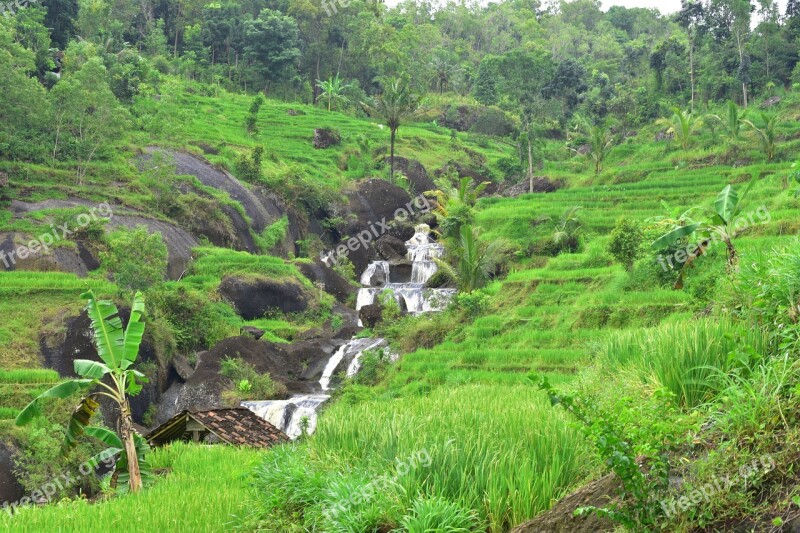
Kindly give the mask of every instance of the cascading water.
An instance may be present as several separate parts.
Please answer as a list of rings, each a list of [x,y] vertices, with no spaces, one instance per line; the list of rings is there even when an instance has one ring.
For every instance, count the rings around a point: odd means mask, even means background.
[[[411,263],[411,275],[408,282],[392,282],[391,265],[385,261],[377,261],[370,263],[361,278],[361,283],[366,286],[358,291],[356,310],[374,303],[378,294],[387,289],[391,291],[396,301],[404,307],[411,315],[440,310],[446,306],[456,291],[452,289],[425,289],[424,284],[439,270],[434,260],[443,257],[445,247],[430,240],[429,236],[430,228],[423,224],[416,228],[416,234],[406,242],[407,258]]]
[[[306,430],[308,434],[314,433],[317,423],[317,412],[320,406],[329,399],[329,395],[319,394],[321,395],[298,395],[287,400],[253,401],[242,402],[241,406],[249,409],[281,430],[292,439],[299,437],[303,432],[303,420],[306,419],[308,424]]]
[[[389,289],[397,302],[402,304],[409,313],[416,314],[441,310],[446,306],[456,291],[452,289],[425,289],[424,285],[437,271],[436,259],[442,257],[445,248],[441,245],[431,242],[429,236],[430,229],[426,225],[417,226],[415,235],[406,243],[408,259],[411,263],[410,279],[406,282],[392,282],[392,265],[386,261],[377,261],[370,263],[359,280],[365,286],[358,291],[356,310],[373,303],[380,292]],[[295,439],[303,433],[304,418],[307,422],[306,430],[309,435],[316,429],[318,409],[331,397],[324,392],[330,391],[331,381],[337,370],[345,363],[347,377],[354,377],[360,369],[362,356],[367,351],[389,346],[385,339],[354,338],[341,346],[329,359],[322,373],[319,383],[322,394],[311,394],[297,395],[285,400],[257,401],[246,401],[241,404],[285,432],[290,438]],[[390,353],[391,360],[397,358]]]

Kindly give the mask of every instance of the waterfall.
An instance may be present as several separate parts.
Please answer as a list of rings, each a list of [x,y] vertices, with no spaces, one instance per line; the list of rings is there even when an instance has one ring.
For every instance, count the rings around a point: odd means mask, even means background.
[[[351,362],[347,371],[347,376],[351,377],[355,375],[360,367],[360,360],[363,353],[370,350],[388,345],[385,339],[359,338],[354,338],[343,345],[335,352],[329,360],[324,370],[319,383],[323,391],[329,390],[330,386],[330,381],[336,370],[345,358],[351,358]]]
[[[242,401],[241,406],[250,410],[280,429],[292,439],[299,437],[302,433],[302,424],[303,418],[308,418],[307,433],[312,434],[317,426],[317,412],[319,408],[331,396],[319,394],[321,395],[298,395],[286,400],[256,401]]]
[[[410,282],[392,283],[391,278],[392,265],[386,261],[375,261],[369,264],[360,279],[362,285],[357,294],[356,311],[373,304],[380,293],[385,290],[390,291],[395,300],[411,315],[443,310],[455,294],[456,289],[426,289],[425,284],[438,270],[434,260],[443,256],[445,247],[430,240],[430,227],[420,224],[412,238],[405,243],[408,251],[407,258],[411,265]],[[304,417],[308,418],[308,434],[316,429],[318,409],[331,397],[326,394],[305,394],[293,396],[287,400],[257,401],[247,401],[240,403],[285,432],[290,438],[295,439],[302,434],[301,424]],[[346,377],[354,377],[361,368],[361,360],[364,353],[375,348],[385,348],[389,345],[384,338],[353,338],[338,348],[329,359],[318,382],[323,393],[330,390],[332,377],[342,365],[346,365]],[[407,269],[403,275],[399,275],[394,279],[407,278]],[[323,255],[322,260],[328,262],[332,257]],[[390,360],[395,360],[397,355],[389,353]]]

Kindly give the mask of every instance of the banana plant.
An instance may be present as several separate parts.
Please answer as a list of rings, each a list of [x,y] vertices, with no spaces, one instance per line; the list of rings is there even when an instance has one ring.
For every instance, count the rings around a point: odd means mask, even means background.
[[[667,134],[672,134],[678,141],[684,151],[688,151],[689,146],[692,134],[704,125],[702,118],[696,117],[690,112],[683,111],[680,108],[672,107],[673,115],[670,119],[664,118],[658,120],[657,124],[667,127]]]
[[[132,368],[138,357],[139,349],[145,329],[143,318],[145,307],[141,293],[137,292],[134,298],[127,327],[123,328],[117,307],[110,301],[97,299],[91,290],[80,297],[87,300],[86,310],[91,320],[94,341],[101,361],[79,359],[74,361],[74,371],[81,378],[66,381],[41,394],[19,413],[15,423],[19,426],[27,424],[40,412],[39,403],[48,398],[66,399],[80,392],[85,394],[68,423],[62,453],[66,454],[77,445],[77,439],[84,434],[99,438],[112,447],[125,452],[125,459],[118,462],[116,472],[126,469],[131,492],[138,492],[142,485],[139,455],[144,450],[140,438],[139,453],[137,453],[137,435],[133,429],[129,397],[137,395],[142,389],[141,383],[147,382],[145,375]],[[119,409],[119,434],[116,439],[111,439],[107,430],[87,427],[99,406],[97,401],[101,396],[111,399]]]
[[[723,124],[728,136],[732,140],[738,140],[740,136],[741,127],[745,120],[747,114],[747,110],[740,110],[736,103],[731,100],[726,104],[726,113],[724,119],[717,115],[707,115],[711,118]]]
[[[686,268],[691,266],[695,260],[704,254],[706,249],[715,241],[719,240],[725,244],[727,251],[727,261],[729,269],[735,270],[738,263],[738,253],[733,242],[736,232],[735,224],[745,199],[758,177],[754,176],[744,190],[741,195],[729,184],[716,196],[712,211],[707,218],[689,223],[683,220],[671,230],[659,238],[651,245],[651,249],[657,251],[673,247],[684,239],[688,239],[693,236],[698,243],[688,250],[687,259],[681,267],[675,288],[682,288]]]
[[[349,84],[345,84],[338,76],[332,77],[327,80],[316,80],[317,87],[322,90],[320,98],[327,100],[327,107],[328,111],[332,111],[332,104],[335,102],[347,105],[350,101],[343,93],[353,85]]]

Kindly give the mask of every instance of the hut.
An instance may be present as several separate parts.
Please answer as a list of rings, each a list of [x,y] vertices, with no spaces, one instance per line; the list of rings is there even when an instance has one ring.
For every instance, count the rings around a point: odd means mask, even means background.
[[[228,408],[209,410],[184,410],[150,432],[146,437],[151,446],[158,447],[177,440],[212,443],[223,442],[232,445],[264,448],[290,441],[289,437],[279,429],[246,408]]]

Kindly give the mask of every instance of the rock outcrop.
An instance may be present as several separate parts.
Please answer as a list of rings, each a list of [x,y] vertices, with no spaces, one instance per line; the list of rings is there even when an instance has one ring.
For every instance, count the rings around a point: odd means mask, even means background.
[[[284,313],[302,312],[308,308],[309,299],[302,287],[294,281],[287,280],[281,281],[260,277],[242,277],[230,276],[223,279],[219,289],[221,295],[229,300],[240,316],[246,320],[252,320],[264,317],[267,313],[277,311]]]

